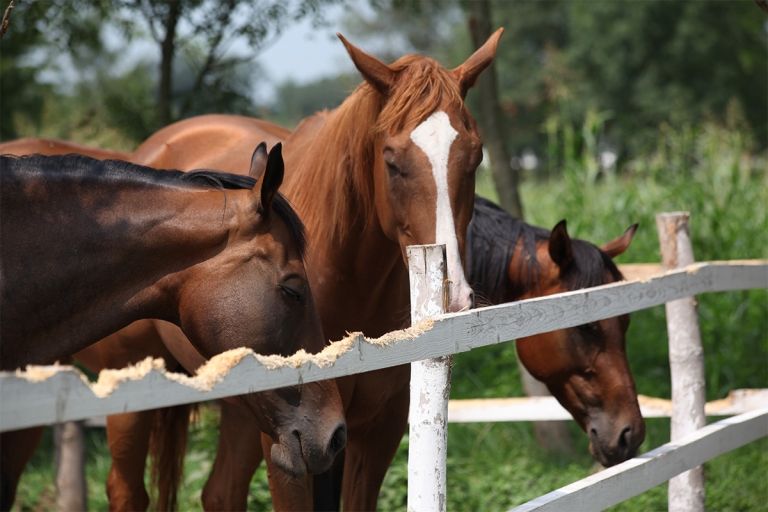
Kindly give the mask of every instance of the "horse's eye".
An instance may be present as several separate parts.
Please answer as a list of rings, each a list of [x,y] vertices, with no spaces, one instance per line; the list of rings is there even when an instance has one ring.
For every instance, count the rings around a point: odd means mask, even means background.
[[[397,165],[391,162],[386,162],[386,166],[390,177],[401,175],[401,173]]]
[[[303,290],[298,289],[294,287],[284,284],[280,284],[279,287],[282,293],[288,298],[297,302],[302,303],[304,302],[304,294]]]

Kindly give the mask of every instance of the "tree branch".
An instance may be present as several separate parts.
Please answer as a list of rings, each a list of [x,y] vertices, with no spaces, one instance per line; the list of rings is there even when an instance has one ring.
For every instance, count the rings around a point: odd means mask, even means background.
[[[227,0],[221,13],[216,20],[216,30],[213,36],[210,40],[209,50],[203,64],[197,74],[192,88],[187,94],[182,106],[181,111],[182,117],[190,109],[192,100],[201,90],[205,78],[213,69],[218,59],[217,52],[224,38],[224,33],[229,27],[231,16],[237,3],[237,0]]]
[[[4,36],[6,32],[9,27],[10,21],[10,16],[15,6],[15,0],[10,0],[9,4],[5,10],[2,18],[2,22],[0,24],[0,39]]]

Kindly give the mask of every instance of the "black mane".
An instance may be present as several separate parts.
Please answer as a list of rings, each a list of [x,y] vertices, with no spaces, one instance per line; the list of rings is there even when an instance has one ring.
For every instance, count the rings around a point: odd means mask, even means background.
[[[479,296],[494,304],[514,300],[538,284],[540,273],[539,263],[536,258],[536,244],[548,241],[551,231],[529,225],[516,218],[489,200],[476,196],[473,217],[467,232],[466,257],[469,283]],[[616,281],[622,279],[620,272],[610,257],[588,242],[572,238],[574,262],[563,277],[565,285],[572,290],[604,284],[604,276],[606,269]],[[508,278],[508,267],[517,243],[522,243],[522,256],[527,265],[523,273],[526,277],[526,283],[511,283]]]
[[[97,179],[105,182],[142,183],[151,185],[236,190],[241,189],[252,189],[257,182],[253,177],[205,169],[186,172],[175,170],[158,170],[153,168],[119,160],[98,160],[87,156],[76,154],[49,156],[36,154],[26,156],[0,155],[1,168],[4,174],[10,164],[17,173],[35,173],[49,175],[53,180],[57,177],[66,177],[70,179],[90,180]],[[301,255],[303,258],[306,250],[306,238],[304,225],[293,208],[285,197],[278,193],[273,200],[272,207],[275,212],[287,225],[298,246]]]

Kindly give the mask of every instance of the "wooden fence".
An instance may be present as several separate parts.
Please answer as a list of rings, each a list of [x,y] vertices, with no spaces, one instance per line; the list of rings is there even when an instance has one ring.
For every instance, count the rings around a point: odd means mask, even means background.
[[[369,339],[356,332],[316,355],[298,354],[289,358],[256,355],[246,349],[238,349],[216,357],[193,378],[164,371],[160,361],[147,360],[127,370],[102,372],[98,383],[90,383],[74,367],[31,367],[25,372],[0,372],[0,431],[86,418],[114,413],[149,409],[177,404],[196,402],[369,371],[426,359],[438,358],[551,330],[570,327],[644,309],[701,293],[768,288],[768,261],[749,260],[699,263],[642,281],[625,282],[441,316],[376,339]],[[626,467],[630,470],[622,479],[622,494],[610,490],[606,502],[624,499],[653,486],[660,476],[677,474],[735,446],[768,434],[768,408],[726,420],[706,428],[672,446],[665,446],[594,476],[597,488],[613,488],[611,477]],[[523,506],[578,510],[578,503],[595,503],[587,509],[599,508],[604,501],[592,501],[594,488],[588,491],[567,488]],[[569,505],[548,505],[566,495],[573,496]],[[639,473],[651,475],[640,481]],[[579,489],[586,484],[576,483]]]
[[[354,333],[314,356],[300,355],[287,358],[256,355],[247,350],[238,349],[216,356],[195,378],[166,372],[159,360],[147,360],[126,371],[104,371],[97,383],[90,383],[77,369],[67,366],[30,367],[27,372],[0,372],[0,431],[10,430],[116,413],[150,409],[178,404],[198,402],[364,372],[431,358],[441,357],[557,329],[570,327],[656,306],[677,299],[703,293],[768,287],[768,262],[757,260],[700,263],[644,281],[622,282],[544,297],[441,316],[411,328],[370,339],[359,333]],[[229,369],[222,372],[217,371],[222,366]]]

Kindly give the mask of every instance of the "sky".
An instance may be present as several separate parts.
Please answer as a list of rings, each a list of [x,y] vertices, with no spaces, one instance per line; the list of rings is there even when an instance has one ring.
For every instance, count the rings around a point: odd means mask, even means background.
[[[257,58],[258,63],[266,71],[271,83],[263,84],[256,93],[257,98],[265,100],[272,97],[275,84],[289,80],[301,83],[315,80],[322,77],[335,75],[342,71],[352,70],[353,66],[343,46],[336,33],[342,30],[341,21],[344,12],[342,6],[333,6],[324,12],[326,22],[319,27],[313,27],[311,19],[305,19],[290,26],[262,51]]]
[[[311,20],[307,19],[292,25],[261,53],[258,59],[261,65],[279,82],[290,78],[298,82],[304,82],[335,73],[341,69],[348,69],[352,67],[343,46],[335,34],[341,30],[339,23],[342,14],[339,8],[328,9],[326,16],[327,23],[317,28],[313,27]]]

